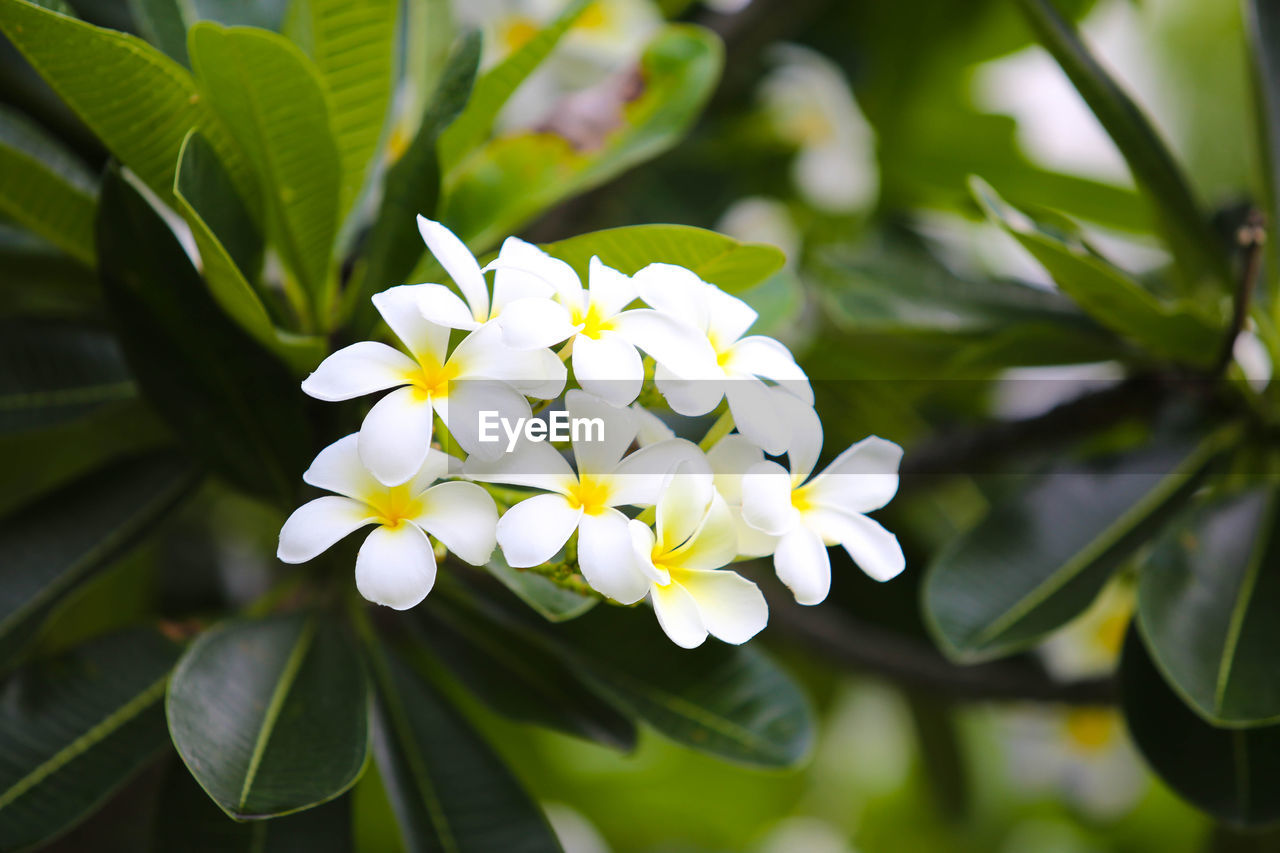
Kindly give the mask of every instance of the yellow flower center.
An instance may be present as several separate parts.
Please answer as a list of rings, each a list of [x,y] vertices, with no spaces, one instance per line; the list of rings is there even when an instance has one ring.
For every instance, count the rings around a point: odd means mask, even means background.
[[[583,325],[580,334],[592,339],[598,339],[603,332],[611,330],[614,326],[613,319],[605,318],[601,309],[596,303],[591,302],[585,311],[575,306],[570,309],[571,320],[574,325]]]
[[[512,53],[532,39],[538,32],[537,23],[526,17],[516,16],[501,24],[499,29],[498,40],[502,47],[504,56]]]
[[[571,508],[576,509],[582,509],[586,514],[593,515],[601,514],[608,506],[608,500],[612,490],[610,484],[606,481],[593,478],[588,475],[582,475],[575,486],[571,488],[568,497]]]
[[[605,29],[609,23],[609,16],[607,11],[604,7],[605,4],[597,0],[585,8],[575,23],[576,27],[591,30]]]
[[[1101,648],[1115,656],[1119,655],[1130,619],[1131,613],[1127,610],[1109,615],[1096,627],[1095,640]]]
[[[418,516],[424,508],[422,498],[412,496],[410,483],[407,483],[388,488],[377,494],[369,496],[367,501],[381,517],[385,526],[397,527],[403,522]]]
[[[448,398],[448,383],[459,375],[459,367],[455,364],[446,364],[442,365],[433,361],[420,361],[417,369],[409,372],[406,377],[422,400],[429,397],[439,399]]]
[[[1113,739],[1116,728],[1114,714],[1108,710],[1097,708],[1078,708],[1067,711],[1065,726],[1068,741],[1082,752],[1094,752],[1106,747]]]
[[[814,506],[808,494],[808,485],[791,490],[791,502],[793,507],[802,513],[806,512]]]

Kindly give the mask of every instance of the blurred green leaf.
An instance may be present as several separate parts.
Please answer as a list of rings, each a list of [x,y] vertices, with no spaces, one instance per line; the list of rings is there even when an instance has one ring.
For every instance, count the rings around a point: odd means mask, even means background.
[[[1260,487],[1197,507],[1170,530],[1146,560],[1139,577],[1138,614],[1144,642],[1167,680],[1189,706],[1213,725],[1238,727],[1280,722],[1280,675],[1275,666],[1275,651],[1280,644],[1280,557],[1276,552],[1277,508],[1275,490]]]
[[[315,67],[290,41],[276,34],[252,28],[225,28],[210,22],[200,22],[188,34],[191,59],[203,95],[232,130],[254,166],[271,214],[270,235],[313,303],[313,309],[324,310],[329,295],[331,254],[337,229],[342,168],[331,125],[330,107]]]
[[[11,677],[0,692],[0,848],[16,850],[51,839],[85,817],[167,745],[161,701],[168,675],[179,648],[152,629],[136,629],[99,639],[58,658],[34,662]]]
[[[651,262],[670,263],[686,267],[699,275],[702,279],[730,292],[738,293],[764,281],[779,270],[786,261],[782,251],[771,245],[742,242],[710,230],[680,225],[636,225],[591,232],[542,246],[548,253],[569,263],[585,280],[591,256],[598,256],[607,264],[630,276]]]
[[[435,217],[440,188],[440,169],[437,152],[437,142],[441,133],[457,116],[467,102],[481,56],[482,41],[478,30],[464,36],[449,58],[436,91],[421,120],[416,134],[405,151],[388,170],[383,181],[382,199],[368,240],[365,264],[358,279],[360,285],[352,289],[350,306],[357,312],[357,329],[368,329],[377,319],[368,298],[381,289],[405,282],[426,249],[415,223],[417,214]]]
[[[512,568],[505,561],[501,553],[496,553],[485,568],[507,588],[544,619],[550,622],[559,622],[575,619],[599,604],[599,598],[580,594],[536,573]]]
[[[446,190],[440,218],[478,251],[490,247],[505,235],[518,230],[534,216],[562,200],[596,186],[674,146],[692,124],[719,80],[724,48],[712,32],[690,25],[670,25],[661,30],[649,43],[640,61],[639,95],[624,88],[626,81],[616,78],[604,84],[592,109],[607,115],[616,110],[613,126],[591,131],[593,139],[572,141],[554,132],[536,132],[500,137],[486,144],[452,170],[446,171]],[[450,131],[467,118],[464,112]]]
[[[447,601],[430,598],[413,624],[422,641],[422,648],[453,672],[471,690],[504,716],[593,740],[626,752],[636,745],[636,727],[581,680],[575,671],[556,656],[525,642],[521,634],[485,618],[465,594],[449,595]]]
[[[1163,680],[1135,630],[1130,630],[1125,642],[1120,665],[1121,700],[1130,736],[1153,770],[1181,796],[1219,820],[1235,826],[1263,826],[1280,820],[1280,725],[1248,729],[1213,728],[1186,706]]]
[[[187,45],[187,30],[197,19],[197,13],[192,0],[128,0],[129,11],[141,34],[154,46],[183,66],[190,67]]]
[[[1059,464],[992,508],[985,518],[938,554],[927,571],[922,598],[927,623],[944,651],[955,659],[974,661],[1003,656],[1022,649],[1086,610],[1116,568],[1161,527],[1192,494],[1206,468],[1235,435],[1222,430],[1206,438],[1157,440],[1150,447],[1098,461]]]
[[[209,294],[177,240],[159,216],[117,170],[106,175],[100,197],[97,238],[103,287],[126,357],[142,391],[178,434],[233,483],[252,492],[273,496],[292,507],[310,451],[309,430],[296,382],[284,367],[230,321]]]
[[[94,261],[92,226],[96,191],[92,176],[80,161],[57,141],[20,113],[0,106],[0,211],[66,251],[82,263],[91,266]]]
[[[96,271],[75,260],[49,242],[24,229],[0,224],[0,268],[5,272],[0,278],[0,318],[52,318],[81,320],[100,319],[102,315],[101,296],[97,281]]]
[[[1097,61],[1080,39],[1073,25],[1063,18],[1050,0],[1016,0],[1041,44],[1052,54],[1123,155],[1139,187],[1149,196],[1167,235],[1167,245],[1182,265],[1189,291],[1199,290],[1206,277],[1212,293],[1223,294],[1230,291],[1230,269],[1224,244],[1214,231],[1177,163],[1141,110]]]
[[[189,72],[135,36],[100,28],[46,9],[25,0],[0,0],[0,28],[48,83],[97,136],[126,165],[161,198],[171,202],[173,177],[182,141],[193,126],[208,139],[245,198],[256,198],[251,168],[227,130],[198,93]]]
[[[180,154],[174,189],[175,206],[191,228],[203,265],[203,276],[211,294],[226,313],[263,345],[277,354],[301,374],[314,368],[325,355],[325,342],[318,337],[294,335],[276,328],[262,300],[246,278],[244,270],[255,271],[261,267],[263,252],[262,239],[211,146],[193,130],[185,140]]]
[[[571,0],[553,20],[496,66],[488,71],[476,82],[475,89],[464,110],[440,138],[439,159],[442,174],[448,175],[460,162],[473,155],[487,138],[501,109],[525,80],[549,55],[561,38],[589,4],[589,0]]]
[[[991,219],[1019,242],[1046,270],[1061,289],[1100,323],[1141,345],[1156,355],[1194,365],[1207,366],[1217,358],[1224,333],[1186,301],[1170,303],[1148,292],[1139,282],[1108,262],[1080,240],[1038,223],[1004,203],[987,184],[976,178],[971,181],[971,190]]]
[[[442,696],[397,660],[388,657],[379,645],[370,648],[373,673],[378,690],[372,729],[372,751],[398,821],[404,849],[416,853],[429,851],[538,853],[561,850],[545,818],[501,761]]]
[[[391,99],[396,46],[397,0],[366,0],[356,3],[345,0],[297,0],[290,14],[297,27],[294,39],[314,61],[328,96],[334,138],[341,163],[342,181],[339,222],[358,198],[368,172],[374,162]]]
[[[1258,138],[1258,152],[1263,172],[1262,193],[1267,212],[1267,221],[1273,224],[1280,221],[1280,7],[1268,0],[1245,0],[1247,31],[1250,42]],[[1268,272],[1273,300],[1280,299],[1280,255],[1274,239],[1267,242]]]
[[[166,703],[170,733],[182,760],[211,798],[228,814],[239,819],[273,817],[309,808],[339,796],[354,784],[364,768],[368,746],[368,685],[354,642],[334,620],[324,615],[295,613],[256,621],[230,621],[202,635],[188,650],[174,672]]]
[[[5,583],[0,586],[0,669],[7,668],[24,645],[35,635],[44,619],[72,589],[151,530],[193,486],[194,478],[189,462],[168,452],[128,458],[104,467],[23,508],[0,519],[0,553],[5,555]]]
[[[136,397],[136,390],[116,341],[102,330],[68,324],[25,320],[0,321],[0,434],[41,427],[66,421],[86,414],[102,404]]]

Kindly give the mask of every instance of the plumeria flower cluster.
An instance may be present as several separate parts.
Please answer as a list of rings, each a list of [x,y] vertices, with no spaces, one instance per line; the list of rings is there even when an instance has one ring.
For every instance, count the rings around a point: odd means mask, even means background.
[[[375,524],[356,556],[356,587],[368,600],[398,609],[414,607],[430,592],[445,551],[476,567],[501,558],[509,566],[563,579],[567,567],[602,597],[627,606],[647,601],[667,635],[681,647],[697,647],[710,635],[729,643],[742,644],[765,627],[769,610],[759,588],[732,568],[739,560],[768,558],[800,604],[817,604],[826,598],[832,581],[828,547],[839,545],[874,579],[889,580],[905,567],[896,537],[866,515],[888,503],[897,491],[901,448],[875,436],[857,442],[814,476],[824,437],[809,381],[784,344],[749,332],[758,315],[745,303],[682,267],[656,262],[629,276],[592,257],[585,283],[570,265],[513,236],[485,267],[447,227],[419,217],[424,243],[453,282],[394,286],[373,299],[398,347],[374,340],[355,343],[330,355],[301,385],[306,394],[330,402],[377,396],[358,431],[321,451],[303,480],[330,493],[296,509],[281,530],[278,557],[291,564],[310,560],[355,530]],[[678,435],[697,418],[719,416],[699,444]]]

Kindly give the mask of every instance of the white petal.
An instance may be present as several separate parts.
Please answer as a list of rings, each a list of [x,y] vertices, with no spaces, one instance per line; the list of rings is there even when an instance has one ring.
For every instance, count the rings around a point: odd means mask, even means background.
[[[575,378],[583,389],[618,406],[627,406],[636,399],[642,387],[644,375],[643,363],[634,346],[618,333],[605,330],[597,340],[580,334],[574,340],[572,359]]]
[[[830,561],[825,545],[817,533],[801,524],[781,538],[774,553],[774,565],[777,576],[793,593],[797,602],[803,605],[812,605],[820,603],[826,598],[830,587]]]
[[[712,478],[701,472],[701,476],[695,475],[688,463],[681,463],[668,477],[656,504],[656,541],[663,552],[672,552],[686,543],[702,525],[710,510],[715,491]]]
[[[508,442],[501,423],[514,425],[531,417],[531,408],[524,396],[503,382],[487,380],[466,380],[451,382],[448,399],[433,401],[456,443],[469,454],[492,460],[506,451]],[[495,430],[487,430],[486,435],[491,437],[497,432],[498,441],[481,441],[481,427],[496,420],[500,426]]]
[[[519,363],[520,369],[513,378],[507,380],[513,387],[524,395],[538,399],[550,400],[559,396],[567,383],[567,367],[555,352],[546,348],[515,352],[512,357]]]
[[[364,419],[358,438],[359,455],[364,465],[379,482],[388,486],[397,485],[408,481],[419,471],[426,459],[431,441],[433,411],[430,398],[412,386],[392,391],[375,404]]]
[[[497,541],[508,564],[517,568],[526,568],[548,562],[562,549],[576,528],[583,514],[581,510],[572,508],[564,496],[556,494],[545,494],[526,499],[508,509],[498,521],[496,532]]]
[[[348,346],[329,355],[302,383],[302,391],[312,397],[326,401],[341,401],[406,384],[410,375],[418,370],[418,365],[406,355],[387,345],[370,341],[363,341]]]
[[[757,379],[749,377],[738,377],[724,380],[724,390],[737,430],[759,446],[769,455],[778,455],[785,452],[790,435],[791,426],[785,418],[779,416],[774,390]]]
[[[355,572],[357,589],[367,600],[399,610],[411,608],[421,602],[433,587],[436,576],[436,564],[433,551],[425,533],[407,521],[394,527],[381,526],[370,533],[358,552]]]
[[[358,450],[358,433],[353,433],[327,446],[315,458],[303,476],[304,482],[322,489],[338,493],[357,500],[368,502],[368,495],[382,492],[383,488],[366,468],[360,458]]]
[[[624,604],[634,603],[643,598],[651,582],[635,559],[632,537],[626,516],[614,509],[606,509],[598,514],[583,514],[579,523],[578,550],[578,564],[584,579],[597,591]]]
[[[706,300],[707,285],[692,271],[672,264],[654,263],[639,270],[631,279],[643,301],[655,309],[684,321],[705,332],[709,324]]]
[[[700,379],[689,380],[678,378],[664,366],[660,364],[655,368],[655,380],[657,388],[673,411],[690,418],[707,414],[714,410],[723,398],[726,380],[722,378]]]
[[[577,275],[567,263],[552,257],[536,246],[516,237],[508,237],[504,242],[496,259],[487,266],[485,270],[496,270],[492,314],[504,311],[514,301],[529,297],[548,297],[563,291],[572,292],[581,290],[581,283]]]
[[[429,250],[457,285],[471,308],[474,319],[482,323],[488,319],[489,311],[488,288],[476,259],[461,240],[443,225],[419,215],[417,219],[420,233]]]
[[[344,497],[329,495],[311,501],[297,508],[288,518],[280,531],[277,558],[286,563],[301,563],[312,559],[355,530],[376,520],[376,514],[367,504]]]
[[[445,545],[447,549],[471,565],[483,565],[491,558],[496,542],[497,508],[491,495],[477,484],[464,482],[444,482],[430,488],[422,495],[423,508],[413,521]]]
[[[512,452],[505,452],[507,439],[505,435],[500,438],[502,451],[489,458],[473,455],[463,465],[463,476],[482,482],[499,483],[544,490],[567,495],[570,489],[577,484],[577,479],[570,465],[552,445],[546,442],[519,440]]]
[[[617,270],[606,265],[597,257],[593,256],[589,263],[588,294],[589,304],[598,306],[603,316],[607,318],[615,315],[637,298],[636,289],[630,278]]]
[[[418,295],[418,308],[423,318],[430,323],[449,329],[473,330],[481,325],[473,316],[471,310],[457,294],[446,286],[438,284],[418,285],[421,289]],[[444,359],[443,351],[438,358]]]
[[[751,526],[743,519],[740,507],[736,508],[730,507],[737,534],[737,550],[739,555],[745,557],[760,557],[772,555],[776,549],[779,537],[762,532]]]
[[[660,625],[669,638],[680,647],[690,649],[701,645],[705,640],[708,633],[702,622],[702,616],[692,595],[682,586],[674,581],[664,586],[655,584],[651,590],[651,601]]]
[[[462,464],[461,460],[437,448],[432,447],[429,451],[424,463],[411,479],[410,486],[410,494],[418,496],[437,481],[448,476],[457,476],[461,474]]]
[[[654,532],[648,525],[636,519],[630,519],[628,523],[628,530],[631,536],[633,555],[640,570],[652,581],[664,584],[670,582],[670,575],[666,570],[657,568],[653,562],[653,554],[656,541]]]
[[[856,443],[837,456],[805,489],[806,496],[813,502],[833,509],[856,513],[865,513],[884,507],[896,494],[899,483],[898,469],[903,453],[900,446],[874,435]]]
[[[718,347],[722,351],[740,339],[756,320],[759,315],[746,302],[725,292],[712,284],[708,284],[704,296],[707,305],[708,317],[707,333]]]
[[[759,376],[773,381],[809,405],[813,404],[813,392],[807,376],[794,360],[790,351],[782,344],[774,339],[762,336],[750,336],[739,341],[730,348],[725,368],[733,373]]]
[[[449,338],[449,328],[428,321],[423,312],[422,295],[432,293],[439,285],[422,284],[398,286],[374,295],[372,301],[384,320],[396,335],[419,361],[430,364],[441,364],[446,356]]]
[[[715,477],[714,482],[716,488],[730,505],[740,505],[742,500],[742,477],[750,467],[764,460],[764,453],[746,437],[735,433],[720,439],[707,453],[707,458]]]
[[[502,331],[504,343],[513,350],[529,350],[554,346],[568,339],[577,329],[571,321],[568,310],[560,303],[547,298],[529,297],[515,300],[504,306],[496,320]]]
[[[714,497],[708,510],[690,539],[668,556],[672,565],[695,570],[715,570],[730,563],[737,555],[738,536],[731,511],[721,496],[713,492]]]
[[[674,431],[658,416],[637,402],[632,404],[630,408],[636,415],[638,427],[636,435],[636,442],[643,447],[676,437]]]
[[[744,520],[753,527],[771,535],[784,535],[799,525],[800,515],[791,502],[791,478],[786,469],[771,460],[754,464],[742,477],[742,509]]]
[[[602,425],[602,430],[590,424],[585,424],[572,444],[579,474],[607,474],[613,471],[638,434],[639,422],[632,408],[618,406],[584,391],[574,389],[565,395],[565,409],[571,423],[597,421]]]
[[[610,506],[649,506],[655,504],[670,474],[683,462],[690,464],[694,473],[711,473],[703,453],[694,443],[677,438],[644,447],[626,456],[614,469],[610,477],[613,489],[610,495]]]
[[[683,321],[652,309],[633,309],[622,312],[613,319],[614,329],[631,343],[644,351],[676,376],[687,379],[714,379],[723,375],[717,363],[716,353],[705,333]]]
[[[887,581],[901,573],[905,567],[905,559],[896,536],[875,521],[861,514],[814,508],[804,513],[804,525],[809,527],[827,543],[842,545],[857,565],[869,576],[878,581]]]
[[[724,642],[742,644],[760,632],[768,622],[768,606],[762,593],[754,583],[729,570],[681,571],[674,573],[674,580],[686,590],[693,599],[699,611],[702,623],[709,632]]]
[[[785,392],[774,387],[771,392],[780,420],[784,421],[789,430],[787,452],[793,487],[801,485],[813,470],[821,452],[824,436],[821,421],[813,407]]]

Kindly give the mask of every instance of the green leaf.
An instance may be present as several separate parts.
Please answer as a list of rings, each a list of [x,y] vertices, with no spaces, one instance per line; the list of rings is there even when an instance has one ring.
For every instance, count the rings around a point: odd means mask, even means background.
[[[0,212],[52,242],[86,265],[92,265],[94,261],[92,222],[96,203],[94,181],[87,168],[57,140],[46,133],[20,113],[0,106]]]
[[[0,668],[7,668],[23,645],[33,637],[48,614],[77,585],[151,530],[192,487],[194,479],[189,462],[168,452],[128,458],[102,468],[0,520],[0,554],[4,554],[5,582],[0,588]]]
[[[1147,559],[1140,575],[1138,602],[1139,623],[1145,643],[1169,683],[1198,714],[1217,726],[1253,726],[1280,721],[1280,675],[1275,666],[1275,650],[1280,644],[1280,545],[1275,534],[1279,520],[1274,489],[1260,487],[1200,506],[1170,530]]]
[[[170,202],[174,172],[183,138],[193,126],[208,139],[245,198],[257,198],[251,168],[227,130],[198,93],[188,71],[135,36],[97,27],[22,0],[0,0],[0,27],[27,60],[116,157],[138,175],[147,186],[165,200]]]
[[[0,317],[19,318],[100,319],[102,314],[100,290],[95,272],[26,229],[0,224],[0,268],[5,272],[0,278]]]
[[[377,320],[369,298],[376,292],[405,281],[426,249],[416,226],[417,214],[435,217],[440,188],[440,170],[437,155],[437,142],[442,131],[452,122],[467,103],[481,55],[482,42],[478,30],[464,36],[450,57],[436,91],[420,122],[417,133],[401,157],[389,168],[383,181],[383,195],[369,238],[365,264],[359,278],[360,286],[352,289],[353,309],[358,312],[357,328],[367,329]]]
[[[111,170],[104,179],[100,197],[97,239],[103,288],[128,362],[144,394],[177,433],[229,480],[244,489],[278,498],[283,505],[292,506],[310,450],[309,430],[296,382],[287,369],[238,328],[212,299],[179,243],[160,217],[117,170]]]
[[[1137,281],[1107,261],[1078,239],[1036,222],[1004,203],[987,184],[976,178],[971,180],[971,190],[990,218],[1012,236],[1046,269],[1060,289],[1103,325],[1132,340],[1156,355],[1199,366],[1207,366],[1217,358],[1223,334],[1216,323],[1198,313],[1187,301],[1169,302],[1150,293]]]
[[[695,120],[720,77],[723,49],[715,34],[693,25],[670,25],[661,30],[648,45],[640,61],[639,94],[624,88],[616,79],[602,84],[601,101],[615,100],[617,113],[615,125],[592,132],[593,139],[574,142],[553,132],[535,132],[496,138],[446,173],[446,190],[440,218],[477,251],[490,247],[557,202],[601,184],[674,146]],[[466,119],[466,112],[453,125],[450,132]]]
[[[58,658],[34,662],[8,680],[0,694],[0,849],[14,850],[47,841],[81,820],[167,745],[161,703],[165,682],[179,649],[152,629],[136,629],[97,640]]]
[[[129,0],[128,4],[130,13],[140,32],[149,42],[175,61],[186,67],[190,66],[187,48],[187,29],[199,18],[192,0]]]
[[[1207,276],[1212,291],[1228,293],[1231,277],[1225,246],[1215,233],[1177,163],[1144,114],[1090,53],[1071,24],[1058,13],[1051,0],[1016,0],[1042,45],[1052,54],[1123,155],[1138,185],[1148,196],[1166,233],[1168,246],[1183,267],[1189,290],[1197,290]]]
[[[994,507],[985,518],[939,553],[924,579],[923,601],[926,619],[943,650],[956,659],[975,661],[1002,656],[1026,647],[1087,609],[1115,569],[1152,535],[1190,496],[1209,464],[1236,435],[1228,429],[1198,441],[1187,439],[1158,440],[1149,447],[1102,460],[1058,465]]]
[[[1258,150],[1263,172],[1262,195],[1265,201],[1268,223],[1280,222],[1280,110],[1280,7],[1267,0],[1245,0],[1247,31],[1250,41],[1253,78],[1257,111]],[[1280,270],[1277,266],[1280,256],[1274,239],[1267,242],[1267,273],[1271,283],[1272,300],[1280,299]]]
[[[372,730],[372,751],[399,824],[405,850],[464,853],[502,850],[512,853],[538,853],[561,850],[545,818],[500,760],[441,695],[397,660],[388,657],[370,636],[373,671],[378,690]]]
[[[335,798],[354,785],[364,767],[368,748],[368,685],[353,639],[328,616],[296,613],[256,621],[234,620],[203,634],[186,652],[174,673],[166,703],[170,732],[182,760],[211,798],[231,816],[240,819],[270,817],[306,809]]]
[[[744,243],[713,231],[689,226],[653,224],[621,227],[592,232],[544,245],[548,253],[567,262],[585,278],[590,258],[597,255],[607,264],[630,276],[651,262],[669,263],[687,267],[705,280],[730,292],[739,293],[763,281],[779,270],[786,261],[783,252],[772,245]]]
[[[189,52],[202,92],[237,137],[257,172],[271,215],[271,234],[285,261],[314,303],[323,308],[330,281],[330,258],[337,229],[342,168],[331,125],[329,104],[314,66],[297,47],[280,35],[253,28],[225,28],[210,22],[197,23],[189,32]]]
[[[285,853],[289,851],[305,851],[309,853],[349,853],[354,850],[350,799],[345,797],[300,813],[270,820],[248,821],[233,821],[210,800],[181,763],[175,760],[167,769],[157,805],[153,849],[157,851],[183,851],[187,853]]]
[[[544,619],[550,622],[560,622],[575,619],[595,607],[599,602],[598,598],[581,594],[558,584],[550,579],[529,571],[511,568],[500,553],[496,553],[485,568],[507,588]]]
[[[135,398],[136,390],[114,337],[101,330],[61,323],[24,320],[0,321],[0,434],[52,425],[82,416],[104,403]]]
[[[276,353],[301,374],[313,369],[325,355],[325,342],[317,337],[295,335],[276,328],[261,298],[249,283],[243,271],[260,269],[263,252],[262,240],[235,189],[212,148],[197,132],[193,131],[183,143],[174,187],[175,207],[190,226],[204,267],[204,277],[210,292],[224,311],[261,344]]]
[[[342,168],[342,184],[339,217],[344,216],[358,197],[367,173],[375,158],[391,99],[396,44],[397,0],[365,0],[356,4],[345,0],[299,0],[291,14],[299,29],[299,43],[314,61],[329,98],[334,136]]]
[[[525,641],[524,635],[486,618],[464,594],[449,595],[447,601],[433,597],[415,612],[414,625],[423,642],[420,646],[435,659],[452,670],[465,685],[496,710],[510,718],[543,726],[628,751],[636,746],[636,727],[601,697],[559,658]]]
[[[1246,729],[1215,728],[1191,711],[1162,679],[1135,630],[1130,630],[1125,642],[1120,668],[1121,700],[1130,736],[1153,770],[1179,795],[1219,820],[1238,826],[1261,826],[1280,820],[1280,725]]]
[[[441,137],[439,149],[441,172],[447,174],[480,147],[490,133],[501,109],[525,80],[549,55],[559,41],[589,4],[589,0],[571,0],[557,16],[536,34],[483,76],[476,84],[474,93],[468,102],[465,110]]]

